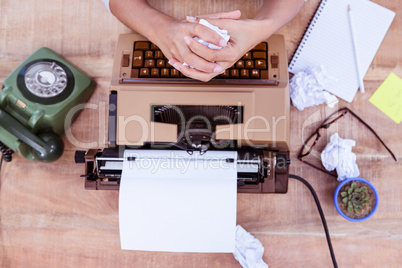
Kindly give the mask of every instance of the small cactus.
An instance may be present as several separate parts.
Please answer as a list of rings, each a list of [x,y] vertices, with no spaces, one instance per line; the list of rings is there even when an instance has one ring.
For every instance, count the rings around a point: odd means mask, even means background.
[[[348,212],[352,213],[354,211],[359,214],[360,214],[361,210],[366,208],[366,205],[370,203],[369,199],[369,195],[367,191],[367,187],[365,186],[364,186],[360,188],[357,187],[356,183],[352,183],[351,187],[347,186],[344,192],[341,192],[342,201],[347,207]]]

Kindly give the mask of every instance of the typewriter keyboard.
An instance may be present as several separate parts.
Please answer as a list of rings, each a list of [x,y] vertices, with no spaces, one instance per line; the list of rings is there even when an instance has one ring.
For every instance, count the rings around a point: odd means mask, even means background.
[[[131,67],[131,73],[130,77],[122,78],[123,82],[140,82],[183,83],[199,82],[199,81],[188,78],[168,64],[168,60],[157,46],[150,42],[146,41],[136,41],[134,44],[132,60],[130,60],[130,54],[123,55],[121,67]],[[209,83],[218,83],[262,84],[277,83],[268,79],[268,65],[270,62],[272,68],[278,68],[279,61],[278,56],[271,56],[269,62],[268,53],[268,42],[262,42],[248,52],[230,68],[223,73],[213,79]]]

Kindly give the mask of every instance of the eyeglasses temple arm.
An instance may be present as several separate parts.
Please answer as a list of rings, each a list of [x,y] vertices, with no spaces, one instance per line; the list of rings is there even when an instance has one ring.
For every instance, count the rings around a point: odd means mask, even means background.
[[[354,116],[370,130],[376,137],[381,143],[388,151],[391,155],[396,162],[397,160],[397,159],[394,154],[387,146],[375,131],[365,122],[358,116],[353,112],[350,110],[348,111]]]

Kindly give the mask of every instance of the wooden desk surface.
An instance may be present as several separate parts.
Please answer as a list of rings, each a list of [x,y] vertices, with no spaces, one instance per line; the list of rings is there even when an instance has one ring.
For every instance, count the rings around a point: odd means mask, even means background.
[[[74,151],[80,149],[64,138],[66,149],[61,159],[51,164],[28,162],[15,154],[12,163],[4,163],[1,176],[0,218],[0,266],[5,267],[241,267],[231,254],[209,254],[159,253],[120,250],[118,223],[118,191],[84,191],[83,179],[79,177],[85,168],[74,164]],[[370,180],[379,189],[380,201],[378,212],[369,220],[361,223],[349,222],[336,213],[332,200],[337,181],[299,162],[295,156],[302,143],[302,128],[310,122],[322,120],[331,110],[322,105],[300,112],[291,106],[291,172],[307,179],[317,191],[326,215],[339,267],[400,267],[402,263],[402,164],[402,124],[397,125],[367,100],[391,71],[402,77],[402,7],[398,0],[374,0],[378,3],[396,12],[396,16],[365,78],[366,94],[357,94],[351,105],[341,100],[338,107],[348,106],[374,127],[399,158],[399,162],[394,162],[386,151],[360,123],[349,117],[339,124],[340,136],[358,141],[354,149],[362,177]],[[23,1],[19,0],[2,0],[0,6],[0,83],[28,56],[38,48],[44,46],[49,47],[80,68],[96,81],[98,87],[89,102],[100,108],[83,111],[72,127],[72,133],[79,142],[94,142],[103,147],[106,136],[106,109],[113,56],[118,35],[130,31],[106,11],[100,0],[52,0]],[[272,267],[331,267],[331,261],[323,230],[315,204],[309,192],[301,183],[291,180],[289,184],[289,192],[285,195],[238,195],[237,222],[259,239],[265,247],[264,260]],[[190,1],[174,0],[170,1],[152,0],[152,4],[157,8],[176,17],[221,11],[241,9],[244,18],[254,16],[262,1],[223,0],[215,4],[206,0]],[[309,0],[295,19],[281,30],[285,36],[289,56],[293,53],[318,4],[319,0]],[[304,136],[313,131],[307,127]]]

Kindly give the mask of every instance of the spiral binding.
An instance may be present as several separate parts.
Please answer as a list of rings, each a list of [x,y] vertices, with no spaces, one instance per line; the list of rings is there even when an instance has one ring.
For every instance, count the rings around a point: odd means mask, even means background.
[[[311,32],[318,20],[318,18],[323,10],[325,6],[325,5],[328,0],[322,0],[321,4],[318,6],[316,11],[314,17],[310,20],[309,25],[306,29],[303,35],[303,37],[297,49],[293,55],[289,64],[289,67],[290,71],[291,71],[306,42]]]
[[[0,141],[0,151],[2,152],[4,161],[6,162],[10,162],[12,159],[12,154],[15,152],[12,150]]]

